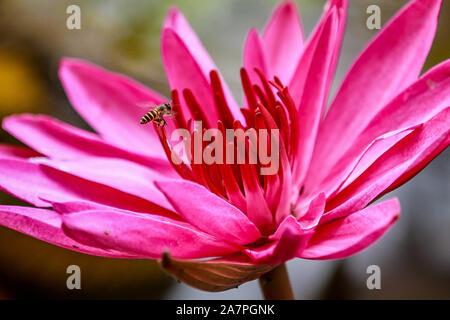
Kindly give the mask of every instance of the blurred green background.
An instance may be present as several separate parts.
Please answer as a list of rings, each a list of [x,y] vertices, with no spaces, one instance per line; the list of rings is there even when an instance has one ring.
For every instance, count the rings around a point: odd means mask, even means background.
[[[167,95],[169,91],[160,57],[159,44],[161,24],[170,5],[178,5],[197,32],[238,99],[242,97],[238,72],[241,65],[243,43],[249,28],[254,26],[261,29],[277,1],[271,0],[188,0],[178,1],[150,0],[146,1],[96,0],[69,1],[65,0],[2,0],[0,4],[0,119],[10,114],[26,112],[50,114],[69,123],[90,130],[70,106],[57,77],[57,67],[62,56],[72,56],[89,60],[111,70],[124,73]],[[386,238],[356,257],[337,262],[293,261],[288,266],[297,298],[450,298],[450,204],[448,199],[450,192],[449,154],[448,149],[409,184],[396,193],[402,202],[403,216]],[[121,260],[93,257],[64,250],[0,227],[0,299],[23,298],[119,298],[123,299],[134,298],[215,298],[256,299],[261,297],[257,285],[252,283],[222,294],[203,293],[176,282],[162,272],[154,262],[139,260]],[[381,7],[383,25],[406,1],[350,0],[346,35],[333,92],[355,57],[377,31],[366,29],[366,7],[373,3]],[[444,1],[436,38],[424,70],[450,57],[450,1]],[[301,0],[296,2],[300,10],[306,35],[311,31],[322,11],[325,1]],[[382,291],[369,291],[365,285],[366,267],[371,264],[380,265],[382,270]],[[80,265],[82,272],[82,290],[69,291],[66,287],[66,267],[72,264]],[[67,30],[66,25],[66,7],[74,3],[81,7],[82,30]],[[21,204],[10,196],[0,192],[0,204]],[[0,131],[0,142],[20,144],[4,132]]]

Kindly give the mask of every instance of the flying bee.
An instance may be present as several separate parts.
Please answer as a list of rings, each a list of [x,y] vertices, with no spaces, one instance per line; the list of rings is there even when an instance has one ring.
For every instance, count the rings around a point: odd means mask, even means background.
[[[140,121],[140,124],[145,124],[150,122],[153,121],[160,127],[165,125],[168,123],[164,120],[163,116],[172,116],[172,105],[171,101],[166,103],[162,104],[156,106],[142,117]]]

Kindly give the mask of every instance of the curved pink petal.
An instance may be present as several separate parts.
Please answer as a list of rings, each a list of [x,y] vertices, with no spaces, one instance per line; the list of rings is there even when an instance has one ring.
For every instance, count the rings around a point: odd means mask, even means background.
[[[377,204],[368,207],[362,210],[349,215],[345,218],[339,219],[321,226],[315,232],[305,250],[299,252],[298,257],[308,259],[338,259],[347,257],[361,251],[366,248],[383,235],[392,224],[397,220],[400,213],[400,205],[397,199],[393,198]]]
[[[163,61],[170,87],[173,89],[177,89],[180,93],[187,88],[191,89],[201,106],[204,108],[206,116],[211,118],[213,124],[216,124],[219,118],[214,103],[210,88],[209,73],[212,70],[217,70],[217,68],[207,52],[183,15],[177,8],[172,7],[169,12],[164,22],[161,40],[161,50]],[[236,102],[224,81],[222,81],[223,87],[228,105],[234,118],[241,121],[245,120],[242,115]],[[185,114],[189,114],[186,106],[182,104]]]
[[[309,165],[313,152],[320,121],[323,113],[328,93],[328,77],[332,60],[334,48],[336,44],[336,39],[338,27],[338,18],[335,9],[332,9],[323,26],[323,28],[317,37],[316,45],[312,56],[312,60],[306,75],[303,89],[303,93],[299,102],[298,120],[300,131],[296,148],[293,179],[296,183],[300,184],[309,168]]]
[[[180,216],[199,229],[227,242],[239,245],[244,245],[252,243],[261,238],[261,234],[254,224],[250,221],[244,213],[224,200],[220,198],[202,186],[188,181],[156,181],[155,184],[161,190]]]
[[[303,33],[301,21],[295,1],[286,1],[277,6],[272,14],[264,30],[263,35],[264,51],[267,57],[267,61],[269,69],[268,77],[278,76],[284,84],[289,82],[296,67],[303,48]]]
[[[294,217],[288,215],[281,223],[275,233],[269,237],[269,243],[253,249],[245,249],[244,253],[248,255],[255,263],[262,264],[266,264],[275,266],[295,257],[297,253],[303,251],[307,244],[313,233],[313,230],[303,230]]]
[[[383,194],[387,193],[399,187],[411,179],[423,169],[436,157],[447,148],[450,144],[450,134],[447,134],[447,137],[443,139],[439,145],[435,146],[428,152],[423,153],[421,156],[416,158],[410,165],[389,187],[389,188],[384,191]]]
[[[4,119],[2,125],[4,129],[21,141],[37,151],[51,158],[64,160],[69,159],[77,159],[87,157],[117,158],[132,161],[152,168],[152,169],[165,174],[169,177],[176,177],[177,175],[168,161],[164,158],[148,156],[123,149],[115,146],[104,141],[97,135],[81,129],[72,126],[47,116],[39,115],[22,114],[8,117]]]
[[[441,112],[430,120],[417,128],[411,133],[397,143],[382,155],[364,172],[344,189],[339,191],[336,196],[327,203],[327,212],[323,217],[324,222],[346,215],[350,212],[358,211],[376,198],[386,192],[391,185],[406,172],[407,172],[419,164],[423,167],[434,157],[448,145],[450,130],[450,107]]]
[[[154,155],[163,157],[164,153],[157,136],[153,129],[139,124],[139,119],[149,110],[137,105],[141,103],[148,103],[155,105],[165,102],[165,98],[131,79],[122,75],[110,72],[92,64],[78,59],[64,58],[60,63],[59,75],[67,95],[72,105],[85,120],[94,129],[107,141],[128,150],[137,151],[150,155]]]
[[[411,127],[425,122],[450,105],[450,59],[433,68],[394,99],[377,114],[358,137],[352,145],[347,154],[351,155],[365,147],[371,139],[388,131]]]
[[[361,157],[361,155],[366,154],[367,166],[373,161],[394,143],[414,127],[423,123],[450,105],[450,59],[433,68],[394,99],[378,113],[339,160],[331,169],[326,178],[319,185],[315,185],[317,190],[326,190],[331,191],[333,187],[336,188],[348,172]],[[370,158],[368,154],[369,151],[373,154]]]
[[[255,166],[251,164],[244,164],[239,166],[243,182],[247,207],[246,213],[249,218],[264,234],[272,231],[274,223],[274,218],[265,198],[264,197],[264,192],[259,182],[256,172]]]
[[[296,65],[294,67],[294,72],[289,82],[289,88],[292,96],[298,107],[300,106],[300,101],[304,92],[308,74],[312,63],[320,63],[316,60],[312,58],[320,38],[328,35],[323,32],[324,27],[328,22],[332,15],[337,19],[337,28],[333,44],[331,44],[331,59],[326,76],[326,82],[325,86],[328,92],[333,77],[344,34],[346,18],[347,4],[347,0],[332,0],[327,3],[327,7],[320,20],[311,34]]]
[[[351,68],[343,82],[320,128],[311,168],[308,185],[314,185],[321,179],[351,145],[380,109],[401,91],[417,79],[431,45],[435,33],[441,0],[415,0],[402,9],[381,31],[362,53]]]
[[[328,9],[326,10],[331,10],[331,8],[336,7],[336,11],[338,16],[338,29],[336,37],[336,41],[332,56],[332,60],[330,64],[329,73],[327,78],[328,84],[327,82],[326,88],[330,88],[334,75],[337,65],[345,33],[346,24],[347,16],[348,0],[331,0],[327,3]]]
[[[199,64],[199,66],[204,74],[208,74],[211,69],[216,69],[215,64],[206,50],[203,46],[200,40],[195,32],[191,27],[187,20],[178,8],[175,7],[171,7],[168,12],[163,24],[163,28],[169,28],[173,30],[182,39],[186,46]]]
[[[62,215],[63,231],[78,241],[89,245],[107,249],[113,248],[118,250],[152,259],[160,258],[164,252],[169,252],[173,256],[179,258],[200,258],[226,255],[238,251],[238,247],[230,245],[196,229],[187,223],[160,216],[140,214],[117,210],[110,208],[83,211]]]
[[[209,77],[202,71],[198,61],[194,57],[178,34],[170,28],[165,28],[162,33],[161,42],[161,48],[164,66],[168,78],[169,84],[172,90],[177,90],[181,93],[185,89],[190,89],[203,109],[204,113],[207,118],[210,125],[216,123],[220,118],[216,108],[212,93]],[[183,114],[187,115],[191,114],[188,107],[185,103],[181,103]]]
[[[413,128],[402,130],[384,135],[374,141],[358,160],[356,164],[352,169],[349,174],[344,181],[341,186],[336,189],[340,190],[344,189],[360,176],[366,171],[367,171],[374,162],[385,153],[389,151],[392,148],[398,143],[406,138],[410,134],[415,135],[414,126]]]
[[[82,244],[67,236],[61,229],[61,216],[57,213],[50,210],[16,206],[2,206],[0,208],[0,225],[4,226],[35,238],[67,249],[92,255],[116,258],[140,258],[137,256],[121,252],[114,249],[104,250],[100,248],[92,247]]]
[[[321,192],[310,201],[306,211],[300,209],[299,215],[295,215],[299,224],[302,229],[308,229],[316,227],[321,218],[325,208],[326,200],[325,193]]]
[[[33,150],[18,146],[9,145],[3,144],[0,143],[0,158],[28,158],[37,156],[41,155]]]
[[[358,157],[347,155],[333,167],[328,177],[320,184],[316,187],[317,192],[325,192],[328,198],[332,196],[340,189],[344,188],[357,177],[359,176],[367,169],[383,154],[408,135],[413,132],[417,126],[414,127],[387,133],[377,138],[369,144],[369,145]]]
[[[275,221],[279,223],[285,219],[290,213],[292,209],[291,205],[292,185],[292,178],[291,169],[289,161],[284,144],[280,140],[280,155],[278,160],[281,164],[281,169],[282,171],[280,175],[280,190],[279,201],[277,209],[275,213]]]
[[[173,208],[161,192],[157,189],[153,183],[155,180],[167,178],[164,174],[160,173],[156,170],[152,170],[143,166],[124,160],[112,158],[98,158],[91,157],[73,160],[54,160],[46,158],[36,158],[32,162],[45,165],[80,178],[107,186],[123,192],[146,200],[153,203],[156,206],[160,206],[171,211]]]
[[[58,202],[67,201],[87,200],[109,206],[142,212],[164,213],[168,210],[163,209],[144,199],[120,191],[108,186],[86,180],[41,164],[33,163],[29,161],[18,159],[0,159],[0,189],[36,206],[43,207],[49,207],[49,201],[54,201]]]
[[[248,71],[249,78],[252,84],[260,84],[260,79],[257,74],[254,70],[255,68],[259,69],[266,78],[270,78],[270,75],[267,63],[267,59],[264,50],[262,41],[256,29],[252,28],[249,32],[246,39],[244,47],[244,53],[243,62],[244,68]]]

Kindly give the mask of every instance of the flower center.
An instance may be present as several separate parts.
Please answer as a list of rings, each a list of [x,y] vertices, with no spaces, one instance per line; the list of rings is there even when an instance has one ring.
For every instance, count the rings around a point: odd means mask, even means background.
[[[298,144],[298,114],[297,109],[287,87],[276,77],[272,81],[268,81],[259,70],[255,69],[260,83],[251,83],[248,72],[242,68],[240,74],[247,104],[241,110],[246,123],[244,124],[234,118],[227,103],[219,75],[216,70],[210,71],[210,83],[219,120],[214,124],[205,114],[206,108],[202,108],[190,89],[183,90],[184,108],[181,103],[179,93],[174,89],[171,94],[173,108],[174,122],[177,129],[183,129],[185,133],[183,137],[185,159],[182,161],[181,156],[167,139],[165,127],[155,127],[168,159],[181,177],[199,183],[217,195],[240,209],[250,217],[253,210],[269,210],[271,219],[255,222],[262,231],[269,233],[273,231],[282,219],[291,213],[291,203],[296,200],[299,194],[299,187],[293,183],[297,169],[294,160]],[[207,135],[216,147],[222,144],[224,152],[220,152],[200,138]],[[201,155],[210,154],[215,161],[206,161]],[[279,162],[272,171],[274,163],[270,163],[267,159]],[[202,158],[198,162],[198,155]],[[263,157],[264,152],[267,157]]]

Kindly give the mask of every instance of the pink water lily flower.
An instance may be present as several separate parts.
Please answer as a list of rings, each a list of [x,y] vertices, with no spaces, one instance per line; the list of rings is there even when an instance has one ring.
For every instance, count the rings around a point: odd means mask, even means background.
[[[385,233],[399,216],[400,206],[396,198],[372,204],[378,198],[408,181],[450,144],[450,59],[419,75],[434,38],[441,0],[413,0],[394,16],[361,53],[348,72],[329,108],[325,108],[345,29],[347,0],[330,0],[308,41],[304,41],[301,23],[294,2],[284,2],[276,8],[262,34],[252,28],[245,43],[243,67],[240,73],[245,99],[241,104],[235,100],[200,41],[181,13],[172,7],[164,23],[161,41],[162,59],[173,95],[167,98],[126,77],[77,59],[66,58],[61,61],[59,74],[69,99],[75,109],[97,133],[90,133],[43,115],[14,115],[3,120],[3,128],[32,149],[0,145],[0,188],[36,207],[0,206],[0,224],[41,240],[82,253],[106,257],[159,259],[167,270],[192,286],[211,291],[225,290],[257,278],[292,258],[317,259],[345,258],[366,248]],[[259,170],[262,164],[178,164],[173,162],[170,134],[176,127],[192,130],[193,119],[202,121],[204,128],[280,129],[280,165],[276,175],[262,176]],[[144,112],[136,105],[142,102],[163,103],[171,99],[176,113],[164,128],[138,124]]]

